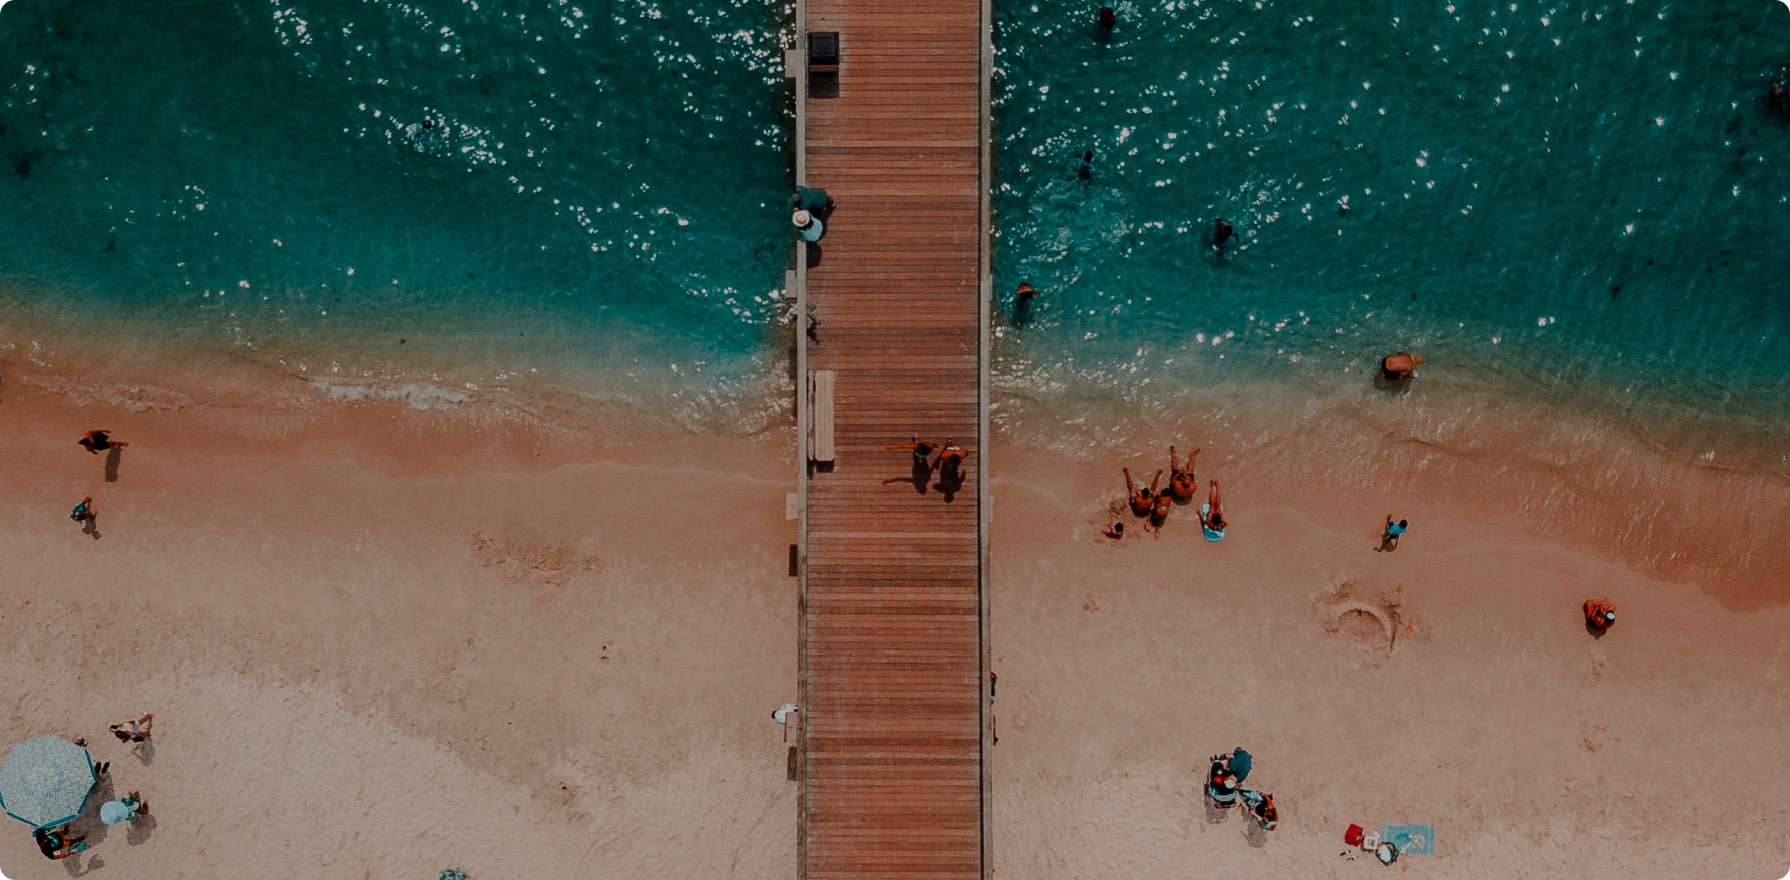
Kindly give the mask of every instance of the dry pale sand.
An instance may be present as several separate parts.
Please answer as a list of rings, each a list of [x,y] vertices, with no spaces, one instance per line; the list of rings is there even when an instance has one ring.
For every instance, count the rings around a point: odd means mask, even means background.
[[[794,477],[779,443],[744,448],[686,439],[640,448],[585,449],[527,431],[386,405],[261,406],[250,400],[145,410],[43,393],[8,369],[0,426],[9,466],[0,472],[3,646],[0,650],[0,739],[9,743],[46,731],[86,736],[119,790],[141,789],[152,819],[93,832],[94,849],[78,861],[44,861],[22,823],[0,838],[0,869],[13,878],[64,876],[426,878],[457,865],[476,877],[793,877],[796,792],[772,709],[795,695],[795,581],[787,576],[784,495]],[[107,724],[147,709],[156,713],[152,752],[137,758],[107,735]],[[86,454],[73,440],[99,426],[130,442],[108,483],[105,457]],[[85,535],[66,513],[84,494],[96,497],[99,538]]]
[[[1176,509],[1160,539],[1137,533],[1116,545],[1096,535],[1122,490],[1118,464],[1155,469],[1154,457],[1099,467],[1033,460],[1022,450],[997,450],[991,600],[994,671],[1000,676],[992,780],[997,876],[1026,878],[1321,877],[1384,876],[1388,870],[1342,844],[1348,824],[1434,823],[1436,855],[1406,857],[1390,870],[1436,878],[1665,877],[1781,878],[1790,865],[1790,610],[1732,613],[1692,585],[1658,582],[1527,534],[1512,520],[1464,503],[1376,497],[1257,498],[1244,486],[1227,486],[1228,537],[1216,546],[1203,540],[1191,508]],[[1279,829],[1263,836],[1244,815],[1208,811],[1199,789],[1210,756],[1241,744],[1257,755],[1249,786],[1275,793],[1282,816]],[[1602,595],[1619,604],[1619,623],[1600,640],[1586,632],[1580,604]],[[1413,528],[1393,553],[1375,551],[1385,514],[1409,518]],[[1392,618],[1395,640],[1371,617],[1350,605],[1365,602]],[[1202,476],[1223,476],[1223,461],[1202,455]]]
[[[474,403],[449,413],[326,401],[303,385],[237,396],[113,385],[103,392],[13,367],[0,394],[1,508],[3,741],[51,731],[88,736],[118,787],[142,790],[153,819],[112,830],[80,861],[44,862],[21,824],[0,839],[0,867],[10,876],[431,878],[455,865],[474,877],[794,877],[797,792],[770,709],[795,696],[796,586],[787,574],[784,494],[793,484],[786,428],[750,443],[643,438],[610,424],[594,446]],[[1790,610],[1727,611],[1692,585],[1657,582],[1526,533],[1510,517],[1446,499],[1272,497],[1229,485],[1230,538],[1208,546],[1183,508],[1159,540],[1138,533],[1116,547],[1095,535],[1117,493],[1117,464],[1069,464],[997,446],[991,596],[994,669],[1001,676],[992,771],[994,876],[1019,878],[1342,877],[1387,870],[1339,855],[1347,823],[1434,822],[1439,851],[1392,869],[1441,877],[1779,877],[1790,864],[1789,640]],[[1197,789],[1207,756],[1242,743],[1259,756],[1251,782],[1277,794],[1283,827],[1252,836],[1242,815],[1210,816]],[[136,758],[105,736],[105,724],[147,709],[157,714],[153,752]],[[114,481],[72,441],[95,426],[129,440]],[[1577,605],[1592,594],[1615,598],[1623,619],[1602,641],[1583,630]],[[1414,529],[1394,554],[1373,552],[1384,512],[1410,517]],[[96,497],[99,538],[84,535],[65,513],[84,494]],[[1396,641],[1364,614],[1329,615],[1344,600],[1391,612]],[[1201,469],[1222,478],[1226,462],[1210,452]]]

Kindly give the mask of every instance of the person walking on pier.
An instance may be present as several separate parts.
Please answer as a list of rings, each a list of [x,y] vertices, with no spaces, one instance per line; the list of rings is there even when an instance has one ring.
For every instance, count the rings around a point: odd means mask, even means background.
[[[912,450],[915,468],[925,467],[929,472],[932,467],[930,459],[933,452],[938,448],[936,443],[919,440],[916,434],[911,443],[889,445],[884,447],[886,451]]]
[[[967,453],[951,439],[947,439],[944,446],[940,451],[939,457],[935,465],[940,474],[941,483],[950,486],[960,485],[963,481],[961,467]]]

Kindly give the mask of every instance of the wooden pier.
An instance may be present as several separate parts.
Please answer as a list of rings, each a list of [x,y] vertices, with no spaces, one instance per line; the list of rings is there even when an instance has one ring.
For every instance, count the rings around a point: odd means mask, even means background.
[[[801,878],[981,878],[987,875],[987,672],[984,562],[987,530],[987,155],[988,11],[983,0],[799,0],[796,48],[787,57],[797,84],[796,180],[828,191],[838,203],[818,244],[807,245],[795,278],[799,310],[815,319],[811,335],[798,331],[797,373],[805,387],[798,410],[802,464],[797,562],[801,588],[799,865]],[[964,482],[954,492],[941,491],[937,475],[918,479],[909,453],[884,449],[916,435],[931,442],[953,441],[967,451]],[[836,74],[807,74],[808,34],[837,32],[840,58]]]

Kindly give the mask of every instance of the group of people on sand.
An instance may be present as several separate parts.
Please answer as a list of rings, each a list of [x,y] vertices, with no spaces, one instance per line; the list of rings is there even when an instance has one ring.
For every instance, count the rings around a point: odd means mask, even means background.
[[[1200,449],[1196,448],[1189,454],[1183,468],[1175,446],[1171,444],[1169,448],[1169,480],[1167,486],[1161,486],[1162,468],[1156,471],[1147,487],[1139,488],[1127,467],[1123,469],[1128,507],[1134,516],[1147,521],[1144,528],[1159,537],[1174,505],[1191,504],[1197,493],[1198,485],[1195,462]],[[1207,500],[1198,511],[1198,518],[1206,539],[1211,542],[1223,541],[1228,524],[1222,509],[1222,491],[1216,479],[1211,481]],[[1102,534],[1110,539],[1119,540],[1125,536],[1125,525],[1121,520],[1106,528]]]
[[[87,432],[76,443],[94,455],[104,452],[129,446],[127,441],[112,439],[110,429],[95,429]],[[93,533],[97,524],[97,516],[92,497],[88,496],[83,498],[71,511],[70,519],[83,526],[84,532]]]
[[[41,853],[48,859],[59,860],[68,858],[88,849],[85,835],[72,835],[70,822],[57,827],[41,827],[34,830],[33,837]],[[130,790],[125,797],[103,802],[98,809],[98,817],[106,825],[134,822],[148,812],[148,807],[138,791]],[[122,743],[129,744],[134,752],[150,740],[154,713],[145,713],[141,716],[109,726],[111,733]],[[94,764],[95,776],[104,776],[109,772],[111,761]],[[88,742],[83,738],[75,738],[74,743],[85,748]]]
[[[909,443],[886,445],[885,451],[911,450],[915,474],[937,474],[942,487],[952,490],[963,485],[965,479],[963,465],[968,453],[952,439],[947,438],[942,445],[931,441],[921,441],[916,434]],[[936,451],[938,457],[932,458]]]
[[[1272,794],[1241,787],[1253,768],[1253,756],[1240,746],[1229,753],[1213,756],[1205,791],[1215,808],[1225,810],[1243,804],[1250,815],[1264,831],[1273,831],[1278,825],[1278,811]]]

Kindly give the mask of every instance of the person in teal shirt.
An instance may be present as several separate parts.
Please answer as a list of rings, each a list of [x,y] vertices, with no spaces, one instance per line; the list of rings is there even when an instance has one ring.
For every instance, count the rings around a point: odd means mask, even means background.
[[[824,188],[815,188],[800,186],[796,186],[790,201],[791,207],[816,214],[832,210],[836,204]]]
[[[101,820],[108,825],[112,825],[135,820],[145,808],[137,791],[132,791],[122,800],[107,801],[100,806],[99,813]]]
[[[1390,514],[1386,518],[1385,528],[1382,537],[1382,543],[1378,549],[1382,552],[1389,552],[1396,549],[1400,538],[1408,529],[1408,522],[1402,519],[1394,522]]]
[[[792,222],[803,240],[810,243],[818,242],[824,234],[824,228],[820,219],[807,210],[796,210],[792,216]]]

